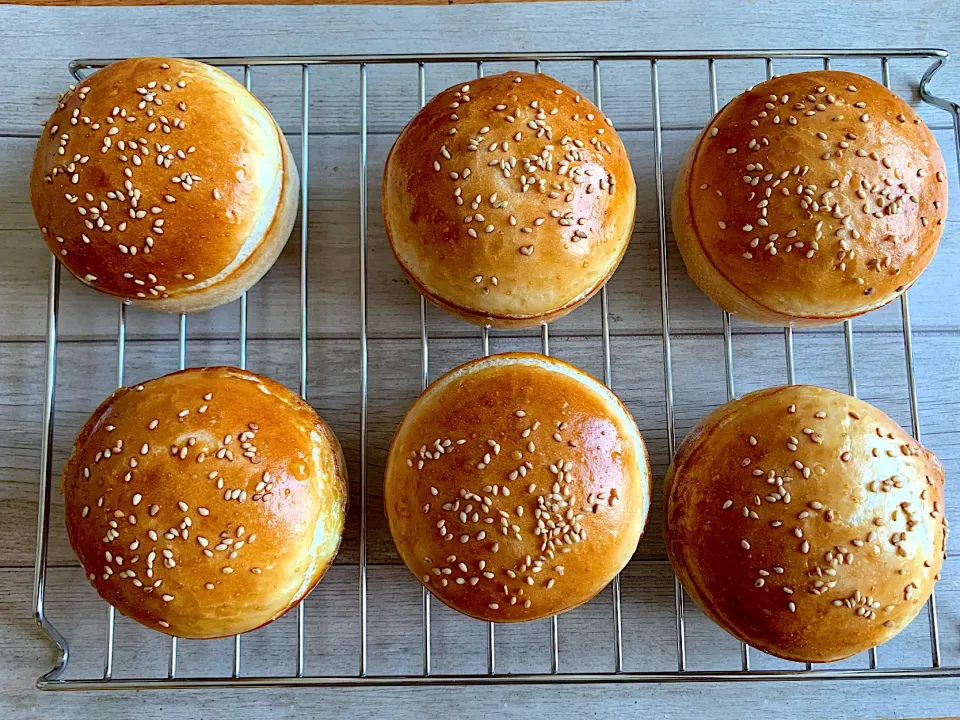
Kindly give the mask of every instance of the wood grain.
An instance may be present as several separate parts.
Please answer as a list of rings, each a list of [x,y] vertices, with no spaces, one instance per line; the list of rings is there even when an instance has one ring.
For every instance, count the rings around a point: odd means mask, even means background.
[[[684,717],[691,701],[741,707],[746,693],[752,706],[799,718],[823,717],[826,710],[844,708],[843,716],[927,716],[952,709],[960,684],[952,680],[765,684],[757,694],[741,685],[665,685],[527,688],[390,689],[388,710],[382,692],[362,690],[256,691],[181,691],[161,693],[39,693],[30,687],[36,676],[49,667],[49,658],[38,638],[26,605],[16,587],[30,583],[28,570],[1,570],[0,575],[0,615],[9,621],[0,627],[8,690],[0,695],[0,713],[19,718],[31,710],[44,712],[44,717],[169,718],[173,709],[191,708],[198,717],[226,717],[235,712],[250,717],[299,718],[327,705],[349,709],[350,717],[433,717],[438,706],[451,705],[463,718],[484,715],[495,702],[501,715],[539,711],[615,719],[635,718],[641,710],[660,717]],[[368,632],[369,665],[371,673],[420,673],[422,640],[419,585],[401,568],[374,566],[369,571],[371,623]],[[635,563],[623,574],[625,667],[632,670],[674,670],[676,661],[673,639],[672,575],[664,563]],[[305,662],[307,674],[357,674],[359,633],[356,621],[357,576],[355,568],[334,567],[305,603]],[[73,632],[72,670],[84,678],[102,675],[105,609],[77,568],[59,568],[50,572],[50,619]],[[606,591],[591,602],[559,618],[560,666],[563,671],[609,671],[614,660],[609,652],[612,628],[611,597]],[[485,672],[485,626],[433,603],[432,647],[435,673]],[[170,639],[118,617],[114,662],[117,677],[164,677]],[[293,671],[296,624],[292,614],[243,638],[242,671],[246,674],[280,675]],[[498,628],[498,666],[505,672],[549,670],[549,624],[545,621]],[[739,666],[739,645],[687,603],[688,656],[694,669],[733,669]],[[179,648],[179,674],[185,678],[230,674],[233,647],[227,640],[182,642]],[[899,636],[880,649],[880,667],[924,663],[929,651],[923,614]],[[960,584],[946,580],[938,586],[943,622],[953,627],[960,623]],[[784,669],[798,666],[755,652],[751,655],[756,668]],[[866,668],[867,659],[863,654],[842,663],[845,668]],[[947,647],[943,662],[957,662],[960,656],[956,646]],[[955,576],[960,568],[954,559],[945,570]]]
[[[197,55],[506,51],[763,46],[943,46],[956,51],[960,17],[949,2],[918,0],[905,9],[886,0],[857,0],[824,8],[810,0],[743,3],[727,0],[678,0],[673,3],[531,3],[430,7],[181,7],[49,8],[0,5],[0,387],[0,629],[0,717],[89,718],[249,717],[298,718],[343,713],[360,718],[556,714],[578,717],[740,718],[748,702],[752,711],[796,718],[955,715],[960,680],[805,683],[422,689],[53,694],[34,691],[34,679],[53,665],[49,645],[33,623],[30,596],[39,450],[47,257],[33,225],[25,184],[39,125],[70,78],[65,68],[71,59],[142,54]],[[358,74],[355,67],[330,67],[311,70],[309,398],[340,434],[358,478]],[[376,495],[387,442],[403,409],[419,391],[418,298],[402,281],[381,235],[378,207],[370,206],[370,554],[370,658],[374,672],[417,672],[421,664],[419,590],[395,558]],[[634,244],[610,287],[614,385],[634,412],[651,446],[658,477],[667,463],[652,153],[649,64],[603,65],[604,108],[625,134],[641,184]],[[956,212],[952,213],[938,259],[911,293],[923,438],[946,462],[951,499],[960,456],[956,419],[960,392]],[[59,467],[83,418],[114,383],[116,305],[66,280],[63,289],[64,340],[60,349],[55,465]],[[719,312],[691,286],[670,243],[675,405],[678,435],[725,398]],[[306,604],[308,672],[357,672],[357,513],[352,514],[342,559]],[[295,387],[297,378],[297,241],[251,295],[251,366]],[[671,669],[675,666],[671,576],[664,564],[637,562],[624,577],[627,667]],[[70,675],[100,675],[105,612],[81,575],[63,538],[61,509],[56,504],[51,537],[50,614],[76,644]],[[898,307],[855,321],[858,376],[863,396],[909,424]],[[705,62],[660,64],[668,187],[684,149],[709,114]],[[370,195],[376,198],[383,159],[395,134],[417,108],[416,68],[410,65],[369,67]],[[610,668],[610,596],[605,594],[559,622],[562,670]],[[129,319],[128,373],[131,381],[175,369],[176,319],[133,311]],[[435,606],[434,646],[436,671],[485,671],[484,628]],[[738,325],[734,343],[738,392],[784,381],[783,337]],[[796,335],[798,380],[846,388],[842,338],[833,331]],[[236,305],[190,319],[189,364],[236,361]],[[561,357],[600,373],[599,307],[593,302],[553,328],[552,349]],[[300,118],[299,69],[255,69],[254,87],[299,148]],[[292,615],[244,640],[244,672],[290,673]],[[167,642],[121,619],[117,637],[119,674],[164,674]],[[498,631],[501,669],[547,669],[548,627],[540,623]],[[480,352],[476,331],[430,311],[432,376]],[[737,644],[687,605],[691,667],[737,667]],[[951,558],[938,589],[944,663],[960,663],[960,566]],[[190,674],[229,673],[230,643],[183,643],[181,671]],[[924,616],[880,653],[881,666],[924,663],[929,655]],[[721,104],[764,75],[760,60],[718,63],[718,93]],[[917,102],[916,84],[926,61],[891,62],[893,88]],[[587,92],[592,88],[590,63],[545,63],[544,70]],[[949,115],[921,105],[921,115],[937,130],[957,190]],[[474,74],[475,66],[428,67],[427,95]],[[651,560],[661,556],[658,507],[638,554]],[[538,348],[536,335],[493,336],[492,349]],[[948,64],[933,86],[945,95],[958,94],[960,65]],[[879,77],[878,62],[834,62],[834,66]],[[778,62],[776,72],[800,71],[817,63]],[[753,654],[759,668],[778,662]],[[957,525],[956,501],[946,510]],[[487,73],[509,69],[488,63]]]
[[[384,6],[469,4],[515,2],[539,2],[548,1],[555,2],[560,0],[3,0],[11,5],[58,6],[76,7],[81,6],[91,7],[106,6],[138,7],[155,6],[197,6],[220,5],[271,5],[294,6],[323,5],[377,5]]]
[[[400,563],[383,517],[381,490],[383,467],[391,438],[405,410],[419,393],[420,343],[408,340],[373,340],[369,348],[369,460],[368,559],[374,563]],[[654,503],[647,532],[637,551],[637,558],[664,558],[660,481],[669,461],[664,420],[663,369],[660,338],[641,336],[613,339],[613,386],[635,417],[648,446],[655,477]],[[311,341],[308,354],[308,398],[336,432],[344,448],[351,478],[351,509],[338,564],[356,564],[359,554],[359,344],[355,341]],[[946,466],[948,479],[960,471],[960,434],[955,433],[955,416],[960,413],[960,364],[952,355],[953,337],[934,333],[918,333],[915,348],[924,439]],[[60,346],[53,466],[58,474],[69,454],[74,436],[99,401],[111,392],[115,379],[116,347],[109,343],[68,342]],[[36,512],[36,439],[40,433],[40,404],[29,401],[40,396],[42,379],[36,374],[8,387],[7,393],[23,411],[0,427],[0,456],[6,457],[8,502],[0,504],[0,527],[16,527],[21,517]],[[674,337],[674,403],[678,438],[725,399],[721,338],[700,334]],[[879,406],[905,427],[910,427],[902,338],[896,333],[862,333],[855,338],[860,396]],[[783,346],[780,337],[749,335],[735,337],[735,369],[738,393],[785,381]],[[795,336],[797,380],[846,390],[843,341],[834,334],[805,332]],[[248,350],[250,366],[296,389],[299,378],[299,344],[295,341],[251,341]],[[176,342],[135,341],[127,343],[125,371],[130,384],[176,369]],[[550,348],[554,354],[602,378],[601,346],[597,338],[553,338]],[[480,353],[479,335],[474,340],[438,339],[431,341],[431,379]],[[203,365],[237,362],[237,343],[219,341],[188,344],[188,364]],[[0,376],[14,376],[17,364],[41,365],[43,348],[40,343],[12,344],[0,344]],[[54,493],[49,563],[55,566],[77,565],[63,532],[62,500]],[[0,555],[9,566],[29,567],[34,548],[16,533],[0,533]],[[491,351],[539,350],[539,340],[493,338]],[[947,482],[947,517],[960,525],[960,488]],[[869,362],[868,358],[886,358],[886,362]]]
[[[837,4],[831,8],[831,25],[843,31],[830,36],[789,0],[743,3],[726,0],[680,1],[686,4],[641,2],[455,5],[442,9],[434,7],[233,7],[47,8],[3,6],[0,41],[10,78],[4,85],[4,101],[0,106],[0,133],[35,134],[54,106],[57,96],[72,79],[66,65],[78,58],[117,58],[157,52],[175,56],[366,54],[414,52],[566,52],[572,50],[817,47],[832,43],[843,47],[953,47],[960,30],[960,15],[942,0],[916,0],[905,13],[888,13],[871,0]],[[324,67],[312,70],[311,131],[321,133],[353,132],[357,129],[359,77],[356,67]],[[662,110],[666,127],[702,127],[710,112],[705,61],[661,64]],[[652,127],[649,64],[635,62],[603,65],[603,107],[622,130]],[[398,132],[419,105],[415,65],[370,67],[369,122],[373,132]],[[298,131],[301,116],[299,68],[255,69],[254,88],[288,133]],[[721,105],[765,75],[762,60],[718,62],[718,95]],[[929,60],[897,60],[890,64],[892,88],[917,103],[917,83]],[[587,91],[593,87],[590,62],[546,62],[543,69],[564,82]],[[427,97],[477,72],[472,64],[427,68]],[[932,87],[948,96],[960,86],[960,64],[947,63]],[[836,59],[833,66],[880,78],[879,61]],[[950,116],[937,108],[919,106],[924,119],[936,127],[950,128]],[[819,67],[818,61],[782,61],[774,67],[780,74]],[[575,32],[532,32],[542,27],[575,28]],[[510,65],[490,63],[486,72],[504,72]],[[146,29],[167,30],[160,36]]]
[[[402,568],[376,565],[369,569],[368,667],[370,675],[419,674],[422,669],[421,593],[419,584]],[[668,564],[661,562],[636,562],[622,574],[624,668],[633,671],[670,671],[675,669],[673,577]],[[357,675],[360,639],[357,606],[357,568],[335,567],[305,602],[306,673],[313,675]],[[48,617],[54,624],[74,628],[72,671],[79,678],[97,678],[102,672],[105,608],[78,569],[61,568],[51,572],[50,585],[60,600],[51,602]],[[608,672],[613,669],[612,638],[612,598],[608,589],[580,608],[560,616],[560,660],[564,672]],[[436,674],[486,672],[485,624],[465,617],[433,601],[434,623],[431,639]],[[116,677],[164,677],[169,638],[123,618],[118,620],[115,651]],[[296,632],[295,612],[269,626],[244,636],[244,673],[251,676],[291,674],[295,660]],[[549,622],[539,621],[517,625],[498,625],[498,664],[502,672],[549,672]],[[738,643],[702,615],[693,603],[687,603],[689,654],[694,668],[704,670],[737,669],[740,664]],[[177,675],[184,677],[229,675],[233,644],[229,641],[182,641]],[[923,613],[914,624],[880,650],[883,668],[917,666],[930,659]],[[802,666],[754,652],[757,669],[797,669]],[[941,601],[952,608],[960,598],[960,583],[944,583],[938,586]],[[836,667],[865,668],[865,653],[843,662]],[[591,642],[609,651],[583,654],[576,650]],[[945,664],[960,657],[953,647],[947,649]],[[943,614],[948,624],[960,620],[950,609]]]
[[[312,338],[359,337],[359,141],[356,135],[311,135],[309,172],[309,331]],[[17,176],[32,160],[35,141],[29,138],[0,138],[0,246],[11,249],[6,262],[0,264],[0,307],[16,308],[16,312],[0,313],[0,339],[43,339],[49,256],[32,216],[27,185]],[[654,177],[652,132],[624,131],[622,135],[638,180],[637,218],[634,234],[625,258],[609,285],[611,332],[616,335],[660,334],[657,198]],[[368,237],[369,334],[374,337],[419,337],[419,295],[408,286],[389,248],[381,221],[380,190],[383,164],[394,137],[380,134],[369,137]],[[250,293],[250,336],[258,338],[296,338],[299,334],[299,297],[295,290],[299,282],[299,224],[278,263]],[[960,245],[949,240],[956,234],[957,216],[951,213],[938,254],[911,292],[918,329],[949,331],[960,329],[960,286],[953,279],[960,260]],[[112,339],[116,333],[115,302],[63,274],[61,337],[72,339]],[[687,278],[680,258],[671,240],[669,261],[674,332],[719,332],[722,314]],[[130,338],[175,338],[177,331],[177,317],[131,308],[127,332]],[[194,339],[218,338],[236,326],[238,302],[190,317],[189,332]],[[600,330],[599,297],[551,326],[556,335],[593,334]],[[681,130],[664,133],[664,166],[668,193],[683,156],[697,131]],[[899,307],[895,304],[855,320],[858,330],[894,330],[900,327]],[[457,337],[473,331],[466,324],[435,310],[429,320],[431,336]],[[958,192],[956,154],[950,151],[952,135],[942,129],[935,134],[943,147],[952,191]],[[758,326],[737,322],[739,332],[770,332]],[[299,159],[301,137],[290,136],[293,152]]]

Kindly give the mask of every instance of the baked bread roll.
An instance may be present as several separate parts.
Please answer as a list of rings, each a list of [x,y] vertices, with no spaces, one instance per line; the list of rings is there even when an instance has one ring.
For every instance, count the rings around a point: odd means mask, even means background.
[[[691,278],[718,306],[754,322],[771,325],[814,326],[841,321],[885,305],[909,288],[933,258],[947,217],[947,182],[943,157],[932,134],[906,102],[873,80],[850,72],[818,71],[781,76],[760,84],[735,98],[714,117],[692,146],[675,184],[672,209],[674,235]]]
[[[63,95],[40,136],[31,177],[31,200],[45,243],[69,272],[90,287],[134,304],[168,312],[199,311],[234,300],[266,274],[285,245],[296,218],[299,181],[293,158],[281,131],[265,107],[241,85],[220,70],[195,61],[148,57],[121,61],[101,69]]]
[[[828,389],[809,386],[785,386],[757,391],[725,404],[705,417],[682,442],[665,480],[666,543],[671,563],[687,592],[709,617],[744,643],[784,659],[805,662],[827,662],[843,659],[891,639],[917,615],[932,591],[943,561],[947,534],[943,503],[943,468],[935,455],[918,444],[887,416],[865,402]]]
[[[454,369],[433,383],[408,410],[393,440],[385,468],[384,499],[390,530],[400,555],[413,574],[443,603],[474,618],[498,622],[527,621],[560,613],[584,603],[602,590],[629,561],[644,530],[650,505],[651,477],[644,443],[630,413],[610,390],[583,372],[559,360],[531,353],[511,353],[478,359]]]
[[[249,631],[274,620],[306,596],[330,566],[341,542],[348,496],[346,466],[336,437],[310,406],[280,384],[250,372],[228,367],[184,370],[131,388],[120,388],[100,405],[81,430],[65,469],[63,487],[68,538],[94,589],[121,613],[153,629],[182,638],[215,638]]]
[[[632,171],[624,147],[608,118],[578,92],[545,75],[511,72],[455,85],[436,96],[411,121],[397,138],[386,163],[383,186],[383,211],[388,239],[402,270],[412,284],[432,303],[472,323],[504,328],[530,327],[557,319],[588,300],[611,276],[624,254],[633,229],[636,191]]]

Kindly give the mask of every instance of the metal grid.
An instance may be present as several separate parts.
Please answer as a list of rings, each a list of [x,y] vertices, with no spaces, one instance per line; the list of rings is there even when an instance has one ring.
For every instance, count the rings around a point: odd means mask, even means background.
[[[660,63],[680,60],[705,62],[712,115],[718,111],[716,63],[725,60],[765,60],[767,78],[772,77],[777,60],[819,60],[829,70],[832,57],[878,60],[884,84],[889,87],[889,61],[897,59],[932,59],[918,86],[923,100],[951,114],[955,148],[960,161],[960,106],[930,93],[929,83],[948,59],[948,52],[937,49],[820,49],[816,50],[777,50],[520,54],[261,57],[201,58],[206,62],[225,67],[243,67],[245,87],[252,90],[253,68],[268,66],[300,67],[301,73],[301,136],[309,137],[310,79],[311,66],[354,66],[359,73],[360,207],[359,253],[360,261],[360,464],[361,528],[358,600],[360,639],[358,675],[317,676],[304,673],[304,605],[297,605],[296,673],[289,676],[254,677],[242,675],[242,636],[234,637],[231,676],[190,678],[177,677],[178,639],[170,637],[167,678],[114,679],[115,608],[108,606],[102,680],[64,680],[69,658],[69,642],[44,615],[52,476],[52,454],[61,267],[51,256],[49,280],[38,523],[34,596],[34,618],[55,646],[59,656],[53,669],[37,680],[37,688],[55,690],[307,686],[366,686],[640,682],[751,681],[960,677],[960,666],[942,666],[935,595],[928,602],[930,665],[923,667],[878,669],[876,648],[869,651],[869,669],[831,669],[827,666],[792,670],[752,670],[750,647],[741,643],[741,671],[689,671],[687,665],[683,588],[675,577],[677,671],[632,672],[624,668],[621,587],[619,574],[612,583],[614,672],[560,673],[559,630],[556,616],[550,618],[550,673],[497,673],[495,623],[487,623],[487,674],[465,675],[433,675],[431,640],[431,593],[422,588],[422,673],[415,675],[369,675],[367,647],[367,582],[368,386],[367,283],[368,65],[409,64],[417,68],[420,106],[426,104],[425,67],[442,63],[475,63],[478,76],[483,77],[485,62],[531,63],[537,73],[543,61],[580,61],[592,63],[594,103],[602,108],[601,66],[624,61],[643,61],[649,66],[653,125],[666,425],[668,450],[672,456],[676,448],[673,396],[666,197],[663,170],[659,72]],[[299,394],[307,400],[308,186],[309,142],[302,142],[300,162],[300,331]],[[901,295],[902,331],[913,437],[921,440],[908,295]],[[603,381],[612,384],[607,287],[600,292]],[[733,339],[729,313],[722,313],[727,398],[735,397]],[[429,376],[429,349],[426,300],[420,298],[421,385],[425,389]],[[852,321],[843,323],[849,394],[857,395]],[[117,385],[124,384],[126,306],[119,305],[117,351]],[[239,303],[239,367],[247,366],[247,295]],[[785,363],[788,382],[794,384],[793,332],[784,328]],[[69,68],[78,80],[112,60],[74,61]],[[179,315],[179,368],[187,365],[187,316]],[[489,355],[489,329],[480,328],[480,353]],[[549,355],[549,327],[541,327],[541,352]]]

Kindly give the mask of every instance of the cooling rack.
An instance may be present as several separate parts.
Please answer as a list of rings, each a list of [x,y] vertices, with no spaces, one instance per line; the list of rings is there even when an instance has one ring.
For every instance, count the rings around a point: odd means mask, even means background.
[[[916,49],[834,49],[650,52],[587,52],[506,54],[255,57],[199,58],[222,67],[242,69],[246,87],[251,89],[254,70],[268,66],[299,68],[301,77],[301,135],[310,136],[310,70],[324,66],[352,67],[356,72],[360,158],[358,254],[360,263],[360,547],[357,600],[360,640],[356,674],[316,675],[306,672],[304,654],[309,638],[305,630],[303,604],[296,609],[295,673],[285,676],[248,676],[242,672],[243,637],[233,638],[232,672],[222,677],[189,677],[178,674],[178,641],[170,637],[166,677],[115,678],[115,610],[107,605],[103,676],[96,679],[71,679],[68,673],[70,653],[68,637],[47,619],[45,608],[48,553],[61,267],[52,257],[49,278],[38,523],[34,596],[35,620],[56,647],[56,665],[36,682],[40,690],[82,690],[223,687],[455,685],[731,681],[831,680],[960,676],[960,666],[943,666],[935,594],[930,597],[927,610],[930,645],[929,663],[918,667],[879,668],[877,649],[870,651],[868,669],[831,669],[830,665],[783,670],[752,669],[750,647],[741,644],[740,670],[705,671],[688,668],[686,626],[683,589],[674,577],[676,670],[638,673],[625,666],[622,614],[623,593],[619,576],[612,582],[612,628],[614,668],[609,672],[561,672],[557,617],[550,618],[549,672],[502,673],[497,666],[497,624],[486,626],[486,674],[436,674],[433,667],[431,594],[423,588],[421,608],[422,668],[419,674],[383,675],[369,672],[367,559],[368,505],[368,338],[367,327],[368,197],[368,66],[406,64],[416,71],[420,104],[426,103],[426,69],[448,63],[472,63],[481,77],[486,63],[530,64],[537,73],[544,61],[582,62],[592,65],[594,103],[603,107],[602,69],[619,62],[645,63],[649,74],[657,219],[665,424],[668,450],[672,456],[677,444],[674,417],[666,194],[664,186],[660,67],[678,61],[700,61],[705,74],[712,114],[718,110],[717,64],[732,60],[764,60],[768,79],[774,74],[775,63],[782,60],[814,61],[829,69],[833,58],[877,61],[885,85],[890,86],[890,63],[907,59],[927,59],[932,62],[918,83],[922,100],[952,115],[954,146],[960,160],[960,106],[930,93],[930,83],[949,58],[946,50]],[[303,141],[300,156],[299,393],[307,398],[307,316],[309,228],[308,221],[309,143]],[[913,436],[919,441],[921,429],[913,361],[913,342],[908,293],[900,298],[904,356]],[[600,294],[603,381],[612,384],[608,291],[604,287]],[[722,314],[727,399],[735,397],[731,320],[728,313]],[[850,320],[843,324],[848,392],[857,395],[853,326]],[[430,352],[426,302],[420,298],[421,386],[428,384]],[[121,304],[118,312],[117,385],[124,384],[126,306]],[[247,366],[247,294],[239,302],[239,366]],[[789,327],[782,332],[788,383],[794,383],[793,333]],[[112,60],[77,60],[69,66],[77,80]],[[186,366],[187,316],[179,316],[179,367]],[[480,328],[477,350],[489,355],[490,331]],[[541,327],[541,352],[550,353],[549,327]]]

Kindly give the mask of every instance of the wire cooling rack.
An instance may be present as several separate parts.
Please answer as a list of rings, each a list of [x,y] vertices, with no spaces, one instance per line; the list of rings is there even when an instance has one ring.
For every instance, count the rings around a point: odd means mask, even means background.
[[[405,64],[417,69],[420,106],[426,102],[425,78],[427,67],[450,63],[475,63],[477,75],[483,76],[485,63],[500,62],[530,64],[539,73],[541,61],[572,61],[592,64],[594,102],[603,107],[602,69],[614,63],[647,63],[650,79],[657,220],[667,447],[672,456],[676,445],[674,415],[666,201],[663,166],[660,66],[677,61],[701,61],[706,74],[712,114],[718,111],[717,63],[730,60],[764,60],[768,79],[779,60],[815,61],[830,69],[832,58],[872,60],[880,64],[883,83],[890,86],[890,61],[927,58],[932,62],[918,83],[922,100],[951,114],[955,149],[960,160],[960,106],[930,93],[930,82],[947,61],[948,52],[936,49],[819,49],[673,52],[633,52],[522,54],[331,56],[200,58],[221,67],[242,68],[246,87],[251,90],[254,70],[271,65],[301,69],[301,136],[310,136],[310,69],[320,66],[346,66],[356,69],[358,86],[360,161],[358,253],[360,260],[360,555],[358,571],[358,622],[361,634],[356,675],[312,675],[305,672],[304,652],[307,644],[302,603],[296,611],[295,675],[250,677],[242,673],[242,636],[233,638],[232,674],[222,677],[187,677],[178,675],[178,639],[169,638],[167,677],[114,678],[115,610],[107,605],[103,676],[98,679],[68,679],[69,641],[46,617],[45,608],[51,496],[53,431],[61,269],[52,257],[49,278],[39,504],[34,597],[35,620],[57,648],[56,666],[36,681],[38,688],[52,690],[302,686],[363,686],[712,681],[864,679],[960,676],[960,666],[942,666],[936,599],[932,594],[927,607],[930,647],[928,665],[893,669],[879,668],[877,649],[871,650],[867,669],[835,669],[825,666],[780,670],[751,669],[751,648],[742,644],[740,671],[705,671],[688,669],[683,589],[674,577],[676,671],[634,672],[625,667],[620,576],[612,582],[613,672],[561,673],[557,617],[550,618],[550,672],[502,673],[497,670],[497,625],[487,623],[486,674],[435,674],[433,669],[431,594],[422,589],[422,673],[401,675],[379,675],[368,672],[367,506],[368,498],[368,336],[367,329],[368,181],[368,65]],[[299,393],[307,399],[307,292],[309,143],[303,141],[300,159],[300,327]],[[920,424],[913,360],[913,344],[908,294],[900,299],[905,363],[913,436],[920,441]],[[600,292],[603,381],[611,386],[611,353],[607,287]],[[730,314],[722,313],[727,399],[735,397]],[[844,323],[845,352],[849,394],[857,395],[852,322]],[[429,352],[425,300],[420,298],[421,385],[428,384]],[[117,385],[124,384],[126,306],[120,304],[118,316]],[[239,305],[239,366],[247,366],[247,298],[245,293]],[[788,383],[794,383],[793,333],[789,327],[782,331]],[[78,60],[69,67],[78,80],[112,60]],[[179,367],[186,365],[187,316],[179,316]],[[479,351],[489,355],[489,329],[479,329]],[[541,352],[549,354],[549,327],[541,327]]]

